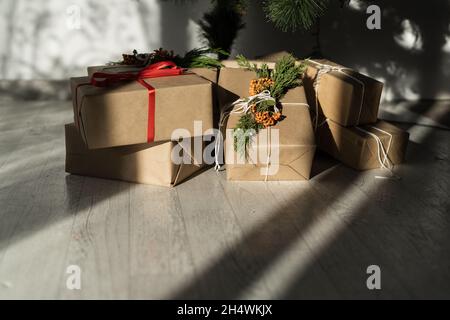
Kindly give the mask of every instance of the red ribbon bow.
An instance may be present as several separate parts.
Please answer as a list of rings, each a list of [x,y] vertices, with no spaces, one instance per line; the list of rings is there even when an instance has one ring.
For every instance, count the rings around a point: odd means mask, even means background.
[[[155,88],[143,80],[144,79],[179,75],[183,74],[184,70],[171,61],[160,61],[162,62],[155,63],[148,66],[138,72],[109,73],[103,72],[95,72],[92,76],[89,84],[98,87],[106,87],[122,81],[137,81],[142,85],[147,88],[149,96],[148,109],[147,142],[154,142],[155,124]]]
[[[160,61],[162,62],[155,63],[148,66],[136,73],[128,72],[116,73],[96,72],[92,75],[91,80],[91,85],[98,87],[105,87],[118,82],[123,81],[138,80],[136,81],[142,80],[148,78],[152,78],[170,76],[179,75],[183,73],[183,69],[177,66],[174,62],[170,61]]]

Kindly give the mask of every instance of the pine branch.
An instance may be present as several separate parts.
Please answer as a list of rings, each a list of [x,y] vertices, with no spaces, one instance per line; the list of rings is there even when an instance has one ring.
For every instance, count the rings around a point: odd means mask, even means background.
[[[299,29],[309,29],[314,23],[316,19],[322,15],[326,7],[328,0],[266,0],[263,5],[268,19],[275,24],[275,26],[285,32],[288,31],[295,31]]]

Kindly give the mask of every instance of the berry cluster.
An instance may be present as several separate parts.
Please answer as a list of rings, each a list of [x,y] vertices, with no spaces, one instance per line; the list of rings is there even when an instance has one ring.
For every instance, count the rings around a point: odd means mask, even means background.
[[[258,107],[256,105],[252,105],[250,109],[254,116],[255,121],[259,124],[263,126],[265,128],[275,125],[277,121],[281,119],[281,112],[275,112],[267,110],[263,111],[258,111]]]
[[[249,95],[252,96],[257,94],[265,90],[269,90],[274,83],[273,79],[267,78],[257,78],[259,79],[255,79],[251,80],[249,90]]]

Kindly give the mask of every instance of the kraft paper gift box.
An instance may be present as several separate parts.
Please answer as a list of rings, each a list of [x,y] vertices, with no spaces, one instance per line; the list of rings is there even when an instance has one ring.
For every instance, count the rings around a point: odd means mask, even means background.
[[[217,93],[217,84],[219,72],[220,69],[214,68],[190,68],[186,70],[186,73],[193,73],[211,82],[213,89],[213,121],[215,125],[218,122],[220,110],[219,111],[218,105],[216,91]],[[140,71],[143,67],[142,66],[124,65],[101,65],[97,66],[88,66],[87,69],[88,77],[92,77],[95,72],[113,72],[117,73],[124,72],[136,72]]]
[[[202,124],[202,131],[213,128],[213,105],[212,82],[194,74],[185,74],[180,75],[142,79],[146,86],[135,80],[119,82],[106,87],[98,87],[89,84],[90,78],[86,77],[71,78],[71,84],[75,123],[89,149],[93,149],[169,140],[174,129],[185,129],[185,136],[202,135],[194,130],[194,122],[197,121]],[[153,89],[154,99],[153,107],[150,102],[151,91],[147,86]]]
[[[317,143],[319,148],[350,167],[359,170],[363,170],[380,168],[383,161],[385,166],[398,164],[404,161],[407,146],[409,137],[409,133],[385,121],[378,121],[373,124],[354,127],[344,127],[329,119],[317,128]],[[384,149],[387,155],[386,161],[381,147]]]
[[[308,101],[312,108],[318,107],[318,112],[331,120],[344,126],[356,126],[356,125],[373,123],[377,121],[378,110],[383,87],[383,83],[353,70],[347,68],[328,60],[323,59],[321,60],[311,60],[307,61],[308,67],[305,73],[303,81],[307,95]],[[316,106],[316,99],[317,98],[318,106]],[[314,85],[317,80],[317,86]]]
[[[171,141],[165,142],[156,142],[148,144],[140,144],[120,147],[106,148],[93,150],[87,149],[75,125],[71,123],[65,125],[66,153],[66,172],[73,174],[147,184],[166,186],[174,186],[187,179],[207,166],[202,160],[200,155],[194,148],[200,148],[202,152],[205,145],[201,137],[188,138],[189,145]],[[190,160],[179,164],[173,162],[171,156],[172,152],[176,152]]]
[[[231,129],[235,128],[241,114],[230,114],[227,124],[227,137],[225,141],[225,156],[227,179],[232,180],[247,180],[251,181],[264,180],[270,181],[277,180],[305,180],[309,179],[316,147],[309,109],[306,103],[306,99],[303,87],[298,87],[290,90],[281,101],[284,119],[268,129],[261,130],[250,145],[249,157],[245,158],[238,154],[234,149],[234,141]],[[267,161],[270,154],[269,167]],[[274,129],[279,133],[274,135]],[[266,137],[270,134],[271,140]],[[265,175],[267,169],[270,173]],[[275,139],[278,134],[279,140]],[[252,152],[255,157],[251,156]]]
[[[279,60],[285,56],[290,55],[292,55],[288,52],[283,50],[282,51],[272,52],[271,53],[260,56],[255,57],[255,60],[260,61],[271,62],[275,62]]]

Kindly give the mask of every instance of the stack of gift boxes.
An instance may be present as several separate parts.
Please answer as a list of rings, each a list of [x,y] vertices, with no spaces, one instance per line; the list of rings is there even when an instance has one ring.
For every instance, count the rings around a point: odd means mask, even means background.
[[[165,66],[161,69],[124,66],[104,66],[88,67],[88,77],[71,78],[71,87],[73,100],[74,122],[65,126],[66,142],[66,171],[74,174],[167,186],[174,186],[210,164],[203,159],[203,151],[212,137],[204,137],[204,132],[217,126],[220,110],[237,99],[248,96],[249,82],[255,78],[255,73],[239,67],[235,61],[224,61],[221,70],[202,68],[183,70],[173,65]],[[285,119],[274,126],[278,131],[276,141],[270,142],[262,136],[268,134],[264,130],[258,134],[252,147],[259,158],[238,161],[233,145],[233,139],[223,130],[227,179],[232,180],[303,180],[310,178],[316,146],[352,168],[359,169],[368,169],[400,163],[403,159],[409,134],[386,122],[376,120],[383,84],[375,80],[327,61],[310,61],[301,86],[290,89],[281,101]],[[240,118],[240,114],[231,114],[226,124],[220,129],[233,129]],[[268,161],[267,157],[274,149],[278,155]],[[174,161],[174,154],[179,155],[184,161]]]
[[[394,165],[403,162],[409,137],[408,133],[385,121],[378,120],[377,117],[383,86],[381,82],[328,60],[309,60],[307,69],[304,78],[304,85],[308,95],[308,100],[314,111],[313,117],[316,130],[316,140],[319,148],[348,166],[358,170],[364,170],[378,168],[392,169]]]
[[[205,163],[202,159],[202,153],[208,138],[203,136],[203,129],[213,128],[213,82],[199,75],[210,76],[214,78],[215,72],[210,70],[191,70],[187,72],[178,68],[156,70],[133,70],[129,67],[115,68],[92,67],[88,69],[89,77],[70,78],[71,85],[74,115],[74,123],[65,125],[66,143],[66,169],[69,173],[141,183],[169,186],[176,185],[204,167]],[[105,72],[114,76],[104,75]],[[197,128],[196,123],[201,125]]]

